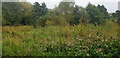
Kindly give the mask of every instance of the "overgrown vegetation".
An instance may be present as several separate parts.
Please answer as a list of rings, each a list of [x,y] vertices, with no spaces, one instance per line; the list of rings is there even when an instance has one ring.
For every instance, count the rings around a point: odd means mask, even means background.
[[[45,3],[38,4],[40,3],[36,2],[33,4],[31,4],[26,2],[22,3],[24,2],[14,2],[8,3],[10,2],[4,2],[3,5],[3,9],[2,7],[3,11],[2,10],[3,14],[3,21],[2,25],[4,26],[9,25],[9,26],[24,25],[33,25],[35,27],[41,26],[43,27],[47,25],[47,21],[52,22],[51,24],[54,25],[58,25],[56,26],[63,25],[77,25],[81,23],[89,23],[100,25],[102,24],[103,26],[105,23],[105,21],[107,21],[111,19],[112,18],[113,18],[113,22],[119,23],[118,19],[116,19],[120,16],[118,16],[119,12],[117,9],[116,13],[109,14],[107,11],[107,9],[103,6],[105,5],[100,5],[96,6],[90,3],[88,4],[86,8],[80,7],[82,6],[75,5],[75,2],[60,2],[60,4],[54,8],[52,9],[48,9]]]
[[[45,3],[38,4],[40,3],[36,2],[34,4],[23,2],[5,2],[4,1],[2,10],[3,14],[3,19],[2,26],[3,24],[2,33],[2,55],[5,56],[116,56],[120,57],[120,43],[119,39],[120,35],[119,30],[120,30],[119,26],[120,26],[119,14],[120,14],[118,10],[114,13],[108,13],[106,7],[105,9],[104,5],[100,5],[96,6],[90,3],[88,3],[87,7],[84,8],[78,5],[75,5],[75,2],[60,2],[59,5],[52,9],[48,9]]]
[[[13,27],[9,26],[3,27],[3,51],[2,51],[4,56],[8,56],[6,55],[13,56],[119,56],[120,53],[119,40],[117,37],[117,33],[118,27],[117,29],[117,24],[115,24],[111,22],[108,23],[110,24],[106,24],[105,26],[95,26],[92,24],[81,25],[75,26],[50,26],[39,28],[34,28],[30,26],[25,26]]]

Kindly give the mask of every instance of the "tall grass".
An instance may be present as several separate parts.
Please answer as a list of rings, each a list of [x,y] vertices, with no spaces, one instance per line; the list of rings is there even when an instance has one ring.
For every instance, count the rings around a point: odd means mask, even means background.
[[[117,24],[110,22],[109,23],[103,26],[104,25],[99,26],[95,26],[91,24],[81,25],[83,24],[76,26],[49,26],[38,28],[34,28],[30,26],[20,26],[16,27],[8,26],[3,27],[3,44],[2,42],[3,47],[2,48],[3,56],[8,56],[6,55],[13,56],[119,56],[120,52],[119,41],[117,38],[117,34],[118,28]]]

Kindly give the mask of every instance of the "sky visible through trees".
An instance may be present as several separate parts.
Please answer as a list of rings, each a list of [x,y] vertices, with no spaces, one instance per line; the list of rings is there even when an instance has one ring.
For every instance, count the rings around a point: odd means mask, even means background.
[[[119,0],[75,0],[76,4],[80,6],[86,7],[88,3],[89,2],[90,2],[95,5],[99,5],[98,4],[102,5],[103,4],[108,10],[108,12],[111,12],[109,13],[114,12],[117,10],[118,10],[118,4]],[[61,0],[55,0],[49,1],[51,0],[47,1],[49,0],[26,0],[29,2],[34,3],[36,1],[41,2],[39,3],[45,2],[47,4],[48,8],[54,8],[56,4],[57,6]]]
[[[32,3],[28,2],[3,2],[2,5],[2,30],[0,36],[2,35],[2,41],[0,40],[0,50],[0,55],[7,56],[114,56],[112,57],[117,56],[115,57],[120,58],[120,49],[119,44],[120,46],[120,39],[119,41],[120,35],[120,11],[116,9],[115,10],[114,12],[110,13],[108,10],[107,6],[104,5],[106,4],[97,4],[97,5],[91,2],[87,2],[86,7],[84,7],[80,5],[78,5],[82,3],[74,2],[62,2],[63,0],[54,7],[52,8],[47,7],[51,5],[47,4],[50,1],[43,0],[45,1],[40,3],[40,2],[41,1]],[[54,0],[52,1],[56,1],[58,0]],[[113,6],[108,6],[111,7]],[[38,0],[34,0],[36,1]],[[110,1],[112,0],[108,0]],[[118,0],[114,0],[116,1]]]

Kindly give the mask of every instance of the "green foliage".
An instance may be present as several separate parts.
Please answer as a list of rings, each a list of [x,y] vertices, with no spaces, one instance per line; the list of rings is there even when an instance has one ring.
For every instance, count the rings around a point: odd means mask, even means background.
[[[96,24],[96,22],[99,26],[99,24],[103,24],[104,23],[103,19],[103,15],[102,14],[96,6],[91,4],[92,3],[89,3],[86,9],[89,15],[90,15],[90,20],[91,18],[90,23]]]
[[[97,7],[102,14],[104,19],[109,19],[109,16],[107,10],[104,6],[105,5],[100,6],[99,3]]]
[[[86,11],[85,8],[81,7],[80,7],[77,5],[76,4],[73,10],[73,13],[74,17],[70,22],[71,25],[77,25],[77,24],[89,21],[89,15]]]
[[[47,11],[46,4],[45,3],[41,3],[41,5],[37,2],[35,2],[33,6],[33,12],[34,18],[37,18],[46,14],[48,10]]]
[[[60,4],[54,8],[53,9],[49,9],[47,8],[45,3],[38,4],[40,3],[36,2],[33,4],[28,3],[24,2],[18,3],[20,2],[3,2],[3,17],[2,24],[4,25],[2,31],[1,30],[0,32],[2,32],[2,42],[0,42],[1,45],[2,43],[2,55],[5,56],[116,56],[120,57],[119,55],[120,53],[120,48],[119,46],[120,42],[118,38],[120,35],[119,26],[118,22],[119,24],[120,20],[118,20],[120,16],[117,16],[120,14],[119,11],[116,11],[110,18],[109,16],[106,8],[102,5],[103,6],[97,5],[99,6],[92,5],[90,2],[86,8],[80,7],[82,6],[75,5],[75,2],[60,2]],[[14,26],[16,25],[34,25],[32,26]],[[35,28],[35,27],[39,27],[40,28]],[[107,19],[111,18],[110,19],[110,20]]]
[[[47,20],[45,16],[40,16],[37,20],[35,24],[39,26],[44,27]]]
[[[69,14],[73,12],[73,7],[74,9],[75,2],[60,2],[58,6],[59,13],[63,14],[64,15]]]
[[[3,25],[24,25],[29,24],[31,20],[30,21],[32,13],[31,10],[32,12],[32,5],[26,2],[25,3],[21,2],[3,2],[2,5],[3,3],[2,7],[3,5],[2,9],[3,21]],[[24,21],[24,22],[23,23],[23,21]],[[28,23],[27,24],[27,22],[28,22]]]
[[[120,16],[120,11],[118,10],[114,13],[112,13],[112,16],[114,19],[115,17],[117,22],[116,23],[120,24],[120,20],[119,20],[120,18],[119,14]]]
[[[48,10],[50,11],[45,15],[45,19],[46,19],[52,22],[52,25],[56,26],[60,26],[63,25],[61,26],[65,25],[64,26],[68,24],[66,21],[66,20],[65,16],[60,13],[59,14],[57,10],[59,9],[56,8],[52,10]]]
[[[65,22],[68,24],[70,24],[71,20],[75,19],[74,18],[74,15],[73,14],[75,2],[60,2],[60,4],[59,4],[57,9],[56,9],[60,16],[61,17],[62,16],[63,17]]]
[[[33,14],[34,22],[34,26],[45,26],[45,21],[46,21],[44,17],[45,14],[47,14],[48,10],[45,3],[42,3],[41,5],[37,2],[35,2],[33,6]]]
[[[47,24],[45,24],[47,20],[51,21],[53,24],[51,25],[65,25],[63,26],[70,25],[79,25],[81,23],[86,23],[84,24],[88,23],[86,24],[92,23],[96,25],[105,24],[105,21],[107,21],[107,19],[115,18],[118,17],[118,13],[116,10],[116,13],[113,13],[113,17],[110,18],[106,8],[105,8],[103,4],[102,6],[100,5],[96,6],[91,4],[90,2],[86,8],[80,7],[82,6],[75,5],[75,2],[60,2],[59,5],[52,9],[48,9],[45,3],[44,2],[42,3],[34,2],[36,3],[32,4],[24,2],[16,2],[18,3],[14,2],[10,3],[8,2],[4,2],[3,5],[3,23],[4,27],[6,25],[33,25],[34,27],[41,26],[42,26],[42,27],[46,25]],[[118,19],[117,22],[119,22]],[[114,19],[113,21],[115,21]]]
[[[120,44],[118,39],[117,38],[117,33],[118,31],[117,24],[116,24],[112,22],[107,22],[109,23],[105,25],[95,26],[92,24],[83,24],[76,26],[49,26],[42,28],[33,28],[30,26],[21,26],[15,27],[9,26],[3,27],[3,43],[2,41],[3,48],[2,52],[3,56],[119,56],[120,52],[118,51],[120,50],[119,45]]]

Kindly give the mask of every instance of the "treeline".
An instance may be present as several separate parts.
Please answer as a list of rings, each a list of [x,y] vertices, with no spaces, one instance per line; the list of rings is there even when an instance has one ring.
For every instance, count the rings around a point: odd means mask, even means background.
[[[40,3],[36,2],[33,4],[26,2],[3,2],[2,5],[2,14],[3,18],[2,23],[3,26],[10,26],[27,25],[33,25],[34,27],[41,26],[43,27],[47,25],[70,25],[87,24],[94,24],[96,25],[105,24],[106,21],[110,20],[116,23],[120,23],[120,21],[118,19],[119,11],[117,11],[114,13],[108,13],[106,7],[105,9],[104,5],[98,5],[96,6],[90,3],[89,2],[86,8],[80,7],[82,6],[75,5],[75,2],[60,2],[59,5],[52,9],[48,9],[45,3]]]

